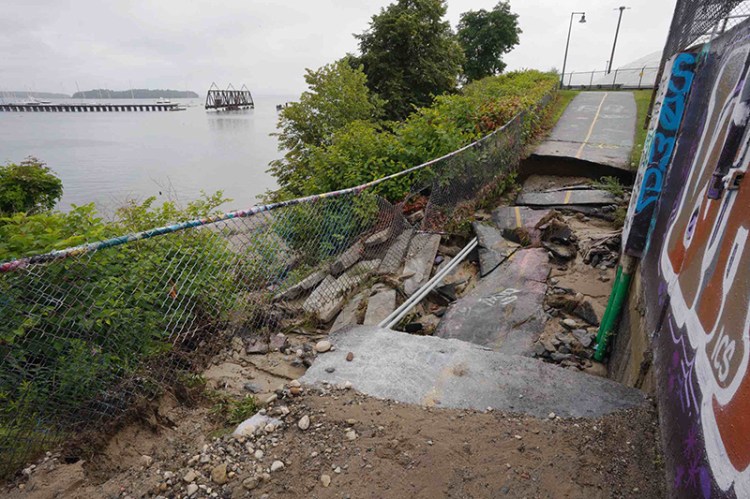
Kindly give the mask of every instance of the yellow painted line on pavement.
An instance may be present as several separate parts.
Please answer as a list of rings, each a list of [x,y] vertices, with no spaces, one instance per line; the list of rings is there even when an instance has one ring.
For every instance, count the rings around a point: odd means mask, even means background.
[[[521,218],[520,209],[519,207],[515,207],[515,215],[517,227],[520,228],[522,227],[522,223]]]
[[[595,125],[596,121],[597,121],[601,111],[603,105],[608,95],[608,92],[605,92],[599,105],[596,113],[590,127],[587,135],[585,139],[581,145],[576,155],[576,159],[580,159],[585,146],[590,138],[593,132]]]
[[[569,190],[568,192],[567,190],[564,200],[564,204],[569,204],[571,196],[573,191]]]

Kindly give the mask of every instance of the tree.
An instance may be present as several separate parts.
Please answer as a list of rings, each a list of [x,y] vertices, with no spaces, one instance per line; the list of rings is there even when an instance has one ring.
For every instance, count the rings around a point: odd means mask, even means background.
[[[6,216],[20,212],[33,214],[52,209],[63,194],[63,186],[61,181],[44,163],[33,157],[30,157],[18,164],[10,163],[0,167],[0,214]]]
[[[272,161],[270,171],[278,180],[285,194],[302,195],[302,186],[309,177],[309,155],[312,148],[327,146],[335,132],[354,121],[376,121],[382,114],[383,101],[375,95],[371,94],[367,86],[367,78],[361,67],[353,67],[347,57],[314,71],[307,68],[305,78],[309,89],[301,95],[299,102],[291,103],[281,111],[278,126],[279,150],[286,151],[283,159]]]
[[[453,91],[456,87],[463,59],[463,55],[448,22],[443,20],[446,12],[445,0],[399,0],[372,17],[368,30],[357,36],[361,55],[359,60],[364,66],[370,89],[386,100],[385,112],[389,119],[400,120],[406,118],[414,107],[430,106],[433,96]]]
[[[488,76],[496,75],[502,72],[506,65],[502,60],[502,55],[509,52],[519,41],[520,28],[518,26],[518,15],[511,12],[509,2],[501,1],[489,12],[484,9],[466,12],[461,15],[457,32],[459,42],[465,54],[463,73],[465,79],[470,82]]]

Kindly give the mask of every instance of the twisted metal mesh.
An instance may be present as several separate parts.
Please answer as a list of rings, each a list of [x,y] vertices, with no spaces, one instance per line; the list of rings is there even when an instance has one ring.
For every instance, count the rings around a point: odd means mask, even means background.
[[[43,451],[87,432],[101,430],[142,399],[150,399],[184,381],[192,373],[198,372],[234,336],[267,338],[307,320],[330,325],[347,299],[380,276],[400,272],[410,233],[421,231],[444,232],[486,198],[515,170],[521,156],[523,143],[549,102],[548,96],[537,108],[470,146],[418,169],[360,187],[205,220],[155,230],[81,248],[0,265],[0,401],[0,475],[11,473]],[[396,203],[382,196],[394,183],[409,182],[411,195]]]

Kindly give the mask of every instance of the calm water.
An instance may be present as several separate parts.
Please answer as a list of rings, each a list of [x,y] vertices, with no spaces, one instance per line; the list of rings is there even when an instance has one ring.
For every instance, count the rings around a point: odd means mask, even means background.
[[[64,196],[58,207],[64,210],[75,204],[94,202],[105,213],[110,213],[127,199],[142,199],[154,195],[164,200],[173,199],[184,203],[199,196],[201,189],[210,193],[220,189],[234,201],[222,207],[228,209],[248,207],[255,203],[257,196],[276,186],[274,180],[266,171],[270,161],[279,157],[276,138],[268,135],[275,130],[277,117],[276,104],[288,101],[291,97],[267,97],[257,96],[255,110],[219,113],[203,110],[203,100],[177,99],[173,101],[189,106],[186,111],[172,112],[79,113],[16,113],[0,112],[0,162],[17,162],[32,154],[45,162],[63,179]],[[128,103],[123,100],[101,101],[97,102]],[[131,102],[153,103],[153,100],[136,100]]]

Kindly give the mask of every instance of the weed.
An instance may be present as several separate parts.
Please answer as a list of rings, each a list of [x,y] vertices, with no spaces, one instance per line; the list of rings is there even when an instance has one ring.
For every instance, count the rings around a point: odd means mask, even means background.
[[[616,177],[606,176],[599,179],[599,180],[592,183],[593,187],[604,190],[612,194],[617,197],[621,197],[626,193],[625,188]]]

